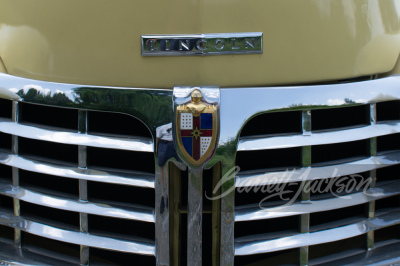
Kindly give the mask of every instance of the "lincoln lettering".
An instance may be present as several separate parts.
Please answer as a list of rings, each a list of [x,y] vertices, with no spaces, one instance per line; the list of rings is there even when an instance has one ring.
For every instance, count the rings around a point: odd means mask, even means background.
[[[142,56],[158,56],[167,55],[171,56],[182,55],[190,55],[235,54],[258,53],[262,53],[262,33],[250,33],[248,34],[241,33],[229,35],[225,34],[212,34],[190,35],[182,35],[142,36]]]

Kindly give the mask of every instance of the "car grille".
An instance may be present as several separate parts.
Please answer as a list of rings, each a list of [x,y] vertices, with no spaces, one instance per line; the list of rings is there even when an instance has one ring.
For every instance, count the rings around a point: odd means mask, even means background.
[[[250,263],[261,263],[265,265],[287,264],[306,265],[354,263],[365,256],[367,249],[381,248],[389,244],[399,245],[400,201],[399,159],[400,137],[400,101],[389,101],[363,105],[350,105],[342,108],[304,109],[282,112],[267,113],[255,117],[246,124],[241,133],[236,161],[241,170],[237,176],[235,194],[235,265],[246,265]]]
[[[373,80],[353,80],[335,83],[294,87],[240,88],[220,88],[219,143],[211,162],[203,172],[202,220],[202,237],[202,260],[204,264],[221,265],[293,264],[304,265],[360,263],[392,263],[400,261],[400,183],[399,179],[400,143],[400,76],[390,76]],[[188,169],[180,160],[174,149],[172,123],[173,91],[168,90],[129,88],[98,87],[37,81],[0,74],[0,179],[0,262],[30,264],[124,264],[134,262],[138,264],[185,265],[187,258],[188,235]],[[273,194],[284,190],[283,198]],[[215,195],[218,200],[208,200]]]
[[[154,155],[151,134],[144,124],[133,117],[121,114],[44,106],[1,99],[0,137],[1,147],[0,153],[1,171],[0,189],[1,225],[0,231],[2,244],[15,254],[12,247],[13,241],[23,249],[25,258],[35,262],[87,264],[90,259],[91,264],[118,263],[133,261],[140,263],[155,264],[155,224]]]

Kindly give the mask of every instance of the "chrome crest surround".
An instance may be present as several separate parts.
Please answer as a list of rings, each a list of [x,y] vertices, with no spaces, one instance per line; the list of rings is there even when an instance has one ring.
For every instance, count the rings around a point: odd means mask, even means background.
[[[194,55],[210,55],[233,54],[261,54],[263,51],[263,44],[262,42],[263,32],[248,32],[246,33],[223,33],[201,34],[165,35],[145,35],[141,36],[142,56],[171,56]]]

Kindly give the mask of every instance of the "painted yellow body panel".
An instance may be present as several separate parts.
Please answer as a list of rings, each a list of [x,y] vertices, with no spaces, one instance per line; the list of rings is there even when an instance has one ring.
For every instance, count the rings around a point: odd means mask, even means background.
[[[206,0],[166,0],[162,1],[102,0],[60,0],[56,1],[38,0],[0,0],[0,53],[9,74],[35,79],[59,82],[99,85],[141,87],[172,88],[174,84],[202,85],[215,84],[222,87],[233,86],[257,86],[314,82],[347,78],[388,72],[395,66],[400,50],[400,0]],[[141,57],[140,36],[146,34],[171,34],[226,33],[231,32],[264,32],[263,54],[192,57]]]

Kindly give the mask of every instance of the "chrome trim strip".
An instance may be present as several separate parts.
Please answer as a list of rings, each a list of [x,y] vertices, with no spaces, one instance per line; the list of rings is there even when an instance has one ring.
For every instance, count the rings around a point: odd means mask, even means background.
[[[106,171],[91,169],[83,169],[76,167],[26,158],[21,156],[10,154],[0,150],[0,163],[25,170],[35,172],[52,175],[65,177],[79,179],[101,182],[119,184],[142,187],[154,188],[154,175],[143,173],[134,173],[110,171]]]
[[[88,116],[87,111],[79,110],[78,113],[78,130],[79,134],[87,134],[87,121]],[[78,164],[79,168],[87,169],[87,146],[79,145],[78,148]],[[88,189],[87,180],[79,179],[79,202],[88,203]],[[79,222],[80,232],[85,233],[89,233],[89,228],[88,213],[84,212],[79,212]],[[89,252],[89,247],[81,245],[80,248],[80,265],[88,265],[90,256]]]
[[[325,199],[317,200],[313,200],[306,202],[297,202],[290,205],[268,208],[268,206],[261,210],[259,204],[241,206],[235,208],[235,222],[246,221],[250,221],[267,219],[291,216],[326,211],[343,208],[366,203],[400,194],[400,181],[395,181],[393,182],[389,182],[380,186],[372,188],[365,192],[362,192]]]
[[[17,101],[12,101],[12,122],[10,123],[14,124],[18,123],[20,114],[19,113],[19,105]],[[12,137],[11,153],[15,155],[18,155],[19,151],[19,140],[18,136],[12,135]],[[12,167],[12,184],[15,186],[19,186],[20,181],[19,178],[19,169],[15,167]],[[14,245],[17,247],[21,247],[21,234],[20,230],[16,229],[14,231]],[[13,199],[13,207],[14,215],[16,216],[20,216],[20,203],[18,199]]]
[[[202,249],[203,241],[202,243],[203,209],[203,168],[197,169],[189,168],[188,179],[188,203],[187,226],[187,265],[195,265],[202,266]]]
[[[24,201],[48,207],[77,212],[86,213],[104,216],[148,222],[155,222],[154,215],[154,209],[149,207],[136,205],[131,207],[125,207],[112,204],[99,203],[81,200],[76,200],[64,197],[47,195],[47,194],[37,192],[21,187],[14,186],[0,180],[0,194],[3,195]]]
[[[376,104],[370,104],[370,121],[371,125],[375,125],[377,121],[377,108]],[[371,250],[374,246],[375,239],[375,235],[374,231],[371,231],[367,233],[367,248]],[[377,139],[378,138],[374,137],[370,139],[370,156],[376,156],[377,154]],[[367,212],[368,218],[372,219],[375,218],[375,201],[370,201],[368,205],[368,209]],[[371,185],[370,183],[370,188],[375,188],[376,186],[376,169],[372,169],[369,173],[370,177],[372,180]],[[400,192],[400,187],[399,190]]]
[[[307,180],[311,180],[329,178],[336,176],[344,176],[368,171],[398,164],[400,163],[400,151],[398,150],[381,153],[376,156],[372,156],[366,159],[363,159],[347,163],[341,163],[325,166],[304,168],[290,169],[286,171],[280,171],[266,172],[270,169],[241,172],[236,176],[235,187],[241,187],[276,184],[281,183],[298,182]]]
[[[272,136],[267,136],[243,137],[239,139],[238,151],[260,150],[289,148],[314,145],[329,144],[354,141],[392,134],[400,132],[400,121],[390,121],[382,123],[374,124],[369,126],[319,133],[314,133],[307,135],[302,135],[280,136],[276,137]]]
[[[299,234],[295,235],[272,240],[254,240],[256,241],[248,240],[239,242],[235,242],[235,255],[238,256],[265,253],[295,248],[320,244],[345,239],[364,234],[370,231],[375,230],[394,225],[400,224],[400,210],[396,208],[396,210],[380,215],[373,219],[368,219],[352,224],[336,228],[320,231],[304,234]]]
[[[45,141],[67,144],[81,145],[104,148],[120,149],[125,150],[147,152],[153,152],[153,143],[151,139],[147,138],[127,138],[105,137],[93,135],[59,131],[52,129],[47,129],[29,125],[14,123],[9,120],[4,118],[0,118],[0,130],[1,132],[27,138]]]
[[[117,239],[95,235],[84,233],[66,230],[50,226],[12,215],[2,211],[0,211],[0,224],[24,231],[29,233],[48,238],[69,243],[87,246],[114,250],[145,255],[155,255],[155,247],[151,240],[144,242],[146,240],[136,241],[129,241]]]
[[[311,135],[311,124],[312,120],[311,115],[311,110],[303,110],[302,115],[302,127],[303,135]],[[300,215],[300,231],[303,235],[310,232],[310,213],[305,213]],[[310,167],[311,163],[312,153],[311,146],[302,146],[302,167]],[[311,181],[303,181],[301,188],[302,189],[301,194],[301,203],[305,204],[310,203],[311,194],[309,190],[307,192],[304,188],[304,186],[309,186]],[[309,246],[301,246],[300,249],[300,265],[304,266],[308,265],[309,257]]]

